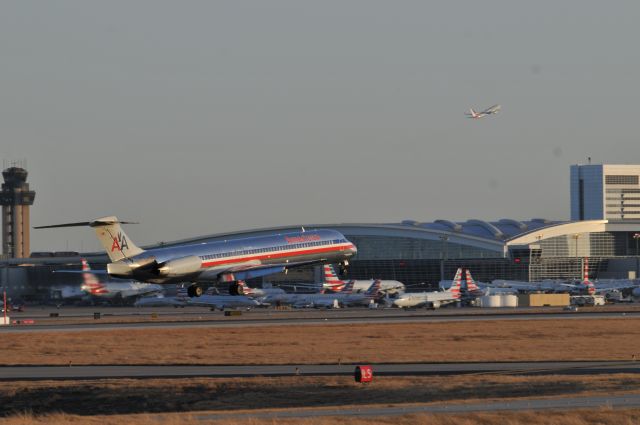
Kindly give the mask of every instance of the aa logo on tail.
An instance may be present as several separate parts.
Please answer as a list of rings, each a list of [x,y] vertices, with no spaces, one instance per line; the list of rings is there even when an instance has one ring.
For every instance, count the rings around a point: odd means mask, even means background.
[[[123,233],[119,232],[117,236],[118,237],[112,237],[113,241],[111,249],[111,253],[112,252],[116,250],[123,252],[126,248],[127,250],[129,249],[126,237]]]

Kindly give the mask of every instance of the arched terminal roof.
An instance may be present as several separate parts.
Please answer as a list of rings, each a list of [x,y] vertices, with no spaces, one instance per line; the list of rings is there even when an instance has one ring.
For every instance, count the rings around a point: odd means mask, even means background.
[[[394,237],[440,241],[459,244],[504,253],[506,242],[527,232],[547,227],[553,222],[537,219],[526,221],[521,221],[510,219],[503,219],[493,222],[476,219],[472,219],[462,222],[440,219],[430,222],[422,222],[408,219],[397,223],[350,223],[328,224],[308,224],[293,226],[283,226],[216,234],[165,243],[162,246],[169,246],[203,242],[233,238],[250,237],[270,233],[284,233],[301,229],[328,228],[337,230],[348,236],[369,236]]]
[[[422,222],[408,219],[398,223],[359,223],[317,224],[298,226],[283,226],[221,233],[157,244],[144,248],[164,247],[198,243],[217,240],[231,239],[277,233],[283,233],[299,230],[303,227],[308,230],[316,228],[326,228],[338,230],[347,236],[376,238],[385,237],[433,241],[440,243],[455,244],[492,251],[500,255],[507,256],[510,247],[527,245],[547,239],[565,235],[606,232],[640,232],[640,221],[619,221],[597,220],[570,222],[551,221],[539,218],[522,221],[504,218],[497,221],[486,221],[475,219],[459,222],[441,219],[430,222]],[[69,261],[69,259],[33,258],[28,263],[44,263]],[[19,259],[3,261],[0,264],[20,264],[25,261]],[[84,256],[104,256],[104,252],[80,254]]]
[[[517,245],[526,245],[547,239],[562,236],[577,234],[611,232],[636,232],[640,231],[640,220],[636,221],[589,220],[587,221],[579,221],[559,223],[551,223],[547,222],[547,224],[512,237],[506,241],[508,246]]]

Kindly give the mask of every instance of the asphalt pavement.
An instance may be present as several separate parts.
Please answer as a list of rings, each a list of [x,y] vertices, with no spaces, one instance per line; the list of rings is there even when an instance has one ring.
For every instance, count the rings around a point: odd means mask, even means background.
[[[365,407],[351,408],[316,409],[290,409],[274,412],[262,412],[235,414],[197,414],[193,416],[200,420],[223,420],[257,418],[261,419],[292,418],[313,418],[330,416],[349,417],[393,416],[423,413],[460,413],[483,412],[527,411],[542,410],[570,410],[582,408],[610,408],[615,409],[640,407],[640,395],[635,394],[616,396],[594,396],[559,398],[537,398],[533,399],[472,403],[442,403],[414,406]]]
[[[78,380],[116,378],[177,378],[200,377],[244,377],[267,376],[328,376],[353,375],[356,365],[351,364],[337,365],[308,364],[308,365],[296,364],[292,365],[230,365],[216,366],[194,365],[159,365],[120,366],[116,365],[74,366],[10,366],[0,367],[0,380]],[[574,362],[515,362],[441,363],[381,364],[373,365],[374,376],[458,375],[463,374],[503,374],[526,375],[561,374],[584,375],[620,373],[640,373],[640,362],[600,361],[578,361]]]

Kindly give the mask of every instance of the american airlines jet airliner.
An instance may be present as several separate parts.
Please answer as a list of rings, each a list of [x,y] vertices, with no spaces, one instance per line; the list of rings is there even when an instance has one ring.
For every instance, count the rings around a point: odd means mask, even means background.
[[[190,297],[201,296],[204,292],[203,283],[230,282],[229,292],[238,295],[242,290],[237,281],[283,272],[292,267],[321,263],[337,263],[348,264],[348,259],[357,254],[357,248],[340,233],[334,230],[321,229],[254,237],[144,250],[135,245],[122,230],[121,225],[128,223],[119,221],[114,215],[87,222],[35,227],[36,229],[47,228],[86,226],[94,228],[97,236],[112,262],[107,265],[107,273],[112,277],[138,280],[142,282],[164,284],[182,282],[192,282],[187,291]]]

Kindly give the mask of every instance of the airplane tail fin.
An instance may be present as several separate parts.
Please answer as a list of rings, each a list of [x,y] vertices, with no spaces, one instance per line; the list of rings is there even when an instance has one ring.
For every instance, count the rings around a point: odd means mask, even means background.
[[[90,222],[67,223],[67,224],[34,227],[35,229],[50,228],[67,227],[88,226],[94,228],[97,236],[110,259],[113,262],[134,256],[144,252],[141,248],[137,247],[128,237],[121,228],[121,224],[132,224],[134,223],[120,221],[114,216],[110,216],[100,218]]]
[[[479,291],[480,289],[472,277],[470,272],[467,268],[465,271],[466,276],[466,280],[467,292],[472,292]]]
[[[589,268],[588,257],[585,257],[584,260],[583,281],[582,283],[586,286],[587,290],[588,295],[593,295],[596,293],[596,289],[594,284],[589,280]]]
[[[375,280],[367,290],[365,293],[365,297],[368,298],[375,298],[378,294],[380,292],[381,286],[381,281],[379,280]]]
[[[334,265],[326,264],[323,267],[324,282],[323,287],[332,291],[340,291],[344,289],[345,282],[339,278],[333,266]]]
[[[462,269],[458,268],[455,275],[451,286],[451,287],[446,291],[451,293],[452,298],[457,299],[461,298],[461,289]]]
[[[584,261],[583,274],[583,283],[590,283],[589,278],[589,268],[588,257],[585,257],[583,261]]]
[[[241,280],[237,282],[242,291],[238,291],[241,295],[250,296],[254,295],[255,293],[254,289],[248,286],[245,281]]]
[[[81,290],[87,293],[95,295],[107,292],[105,286],[101,283],[94,273],[91,272],[91,269],[86,259],[82,258],[81,260],[82,264],[82,272],[83,282],[81,286]]]
[[[340,291],[341,293],[345,293],[349,294],[353,292],[354,284],[354,282],[352,281],[348,281],[350,282],[345,283]]]
[[[478,115],[476,111],[472,108],[470,108],[470,110],[469,115],[473,118],[477,118]]]

